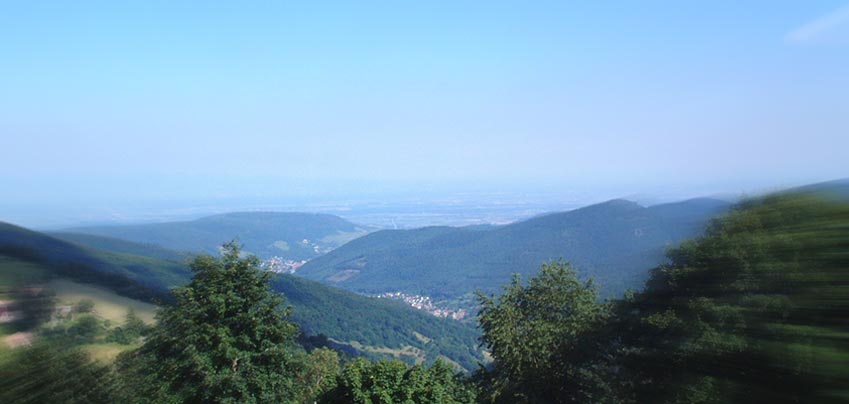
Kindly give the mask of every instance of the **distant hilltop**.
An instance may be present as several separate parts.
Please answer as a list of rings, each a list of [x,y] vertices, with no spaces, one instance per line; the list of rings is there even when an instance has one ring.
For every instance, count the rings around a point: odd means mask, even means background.
[[[104,236],[136,242],[153,244],[176,251],[201,252],[216,254],[222,242],[235,239],[244,246],[244,251],[266,259],[274,257],[292,261],[310,260],[369,232],[367,227],[354,224],[336,215],[313,213],[276,212],[237,212],[204,217],[196,220],[145,224],[70,228],[63,232]]]

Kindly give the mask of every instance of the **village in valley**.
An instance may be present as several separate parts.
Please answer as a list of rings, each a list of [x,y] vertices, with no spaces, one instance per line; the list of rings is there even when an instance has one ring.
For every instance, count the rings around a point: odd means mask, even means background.
[[[375,296],[379,298],[387,298],[402,301],[417,309],[426,311],[434,316],[442,318],[449,318],[455,320],[463,320],[466,316],[468,312],[464,309],[452,309],[437,306],[430,297],[426,296],[405,293],[404,292],[386,292]]]
[[[263,269],[271,272],[278,273],[294,274],[297,270],[307,262],[306,260],[292,260],[277,256],[274,256],[262,262],[260,266]]]

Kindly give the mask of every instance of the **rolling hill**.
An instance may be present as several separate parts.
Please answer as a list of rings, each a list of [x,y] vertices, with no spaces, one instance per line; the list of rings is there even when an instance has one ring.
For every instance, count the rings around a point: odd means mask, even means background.
[[[726,210],[730,204],[717,200],[701,198],[681,202],[654,206],[647,208],[626,200],[614,200],[572,211],[545,215],[505,226],[464,228],[430,227],[412,230],[383,230],[364,236],[307,263],[297,273],[301,276],[357,292],[370,294],[393,291],[430,296],[436,299],[457,299],[477,289],[494,294],[510,280],[511,274],[519,273],[525,276],[536,273],[541,263],[553,259],[562,258],[573,263],[582,276],[594,278],[605,296],[616,296],[628,288],[640,288],[648,275],[647,270],[663,262],[666,249],[698,234],[710,218]]]
[[[59,232],[45,232],[46,235],[65,241],[85,247],[108,251],[115,253],[120,253],[153,258],[166,261],[179,262],[184,262],[191,258],[192,254],[185,252],[177,252],[173,250],[167,249],[156,244],[140,243],[123,240],[115,238],[81,233]]]
[[[139,243],[156,245],[172,250],[184,252],[217,254],[222,242],[237,238],[247,252],[265,259],[275,256],[297,261],[311,259],[358,237],[368,233],[368,229],[333,215],[323,214],[279,212],[238,212],[205,217],[190,221],[130,225],[87,227],[67,229],[68,233],[81,233],[125,240]]]
[[[437,318],[394,301],[366,297],[311,281],[287,275],[276,275],[272,281],[273,289],[284,294],[294,310],[293,320],[309,335],[326,335],[336,346],[368,356],[394,356],[407,361],[432,361],[439,357],[447,358],[468,370],[474,370],[483,357],[477,346],[477,331],[471,326],[445,319]],[[48,280],[66,279],[79,283],[95,285],[138,300],[148,302],[168,300],[168,288],[187,282],[191,274],[185,262],[163,260],[162,256],[183,257],[179,254],[147,245],[135,245],[125,241],[73,236],[66,236],[71,242],[9,224],[0,222],[0,257],[34,264],[48,272]],[[83,244],[87,240],[101,247],[111,246],[114,250],[110,251]],[[129,252],[150,253],[159,257],[130,254]]]
[[[122,295],[148,301],[167,298],[167,292],[169,288],[182,283],[190,276],[190,271],[184,263],[113,251],[109,251],[69,242],[34,231],[7,223],[0,222],[0,255],[38,263],[51,268],[55,275],[72,279],[76,281],[107,286]]]

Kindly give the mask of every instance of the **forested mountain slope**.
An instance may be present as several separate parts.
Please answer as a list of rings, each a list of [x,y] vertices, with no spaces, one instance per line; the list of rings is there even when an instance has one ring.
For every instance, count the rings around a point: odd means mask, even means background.
[[[65,232],[45,232],[46,235],[75,244],[100,250],[104,250],[116,253],[122,253],[154,258],[167,261],[180,262],[187,262],[193,254],[186,252],[179,252],[165,248],[153,243],[141,243],[129,241],[111,237],[93,235],[89,234]]]
[[[663,261],[665,249],[676,246],[681,240],[697,235],[710,218],[726,210],[729,203],[703,198],[647,208],[626,200],[614,200],[572,211],[541,216],[509,225],[489,228],[465,228],[433,227],[411,230],[383,230],[360,238],[309,262],[297,272],[301,276],[362,293],[378,293],[396,291],[449,299],[458,297],[479,289],[485,292],[496,292],[515,273],[526,275],[536,272],[542,262],[562,258],[573,263],[583,278],[594,278],[605,296],[614,296],[629,288],[639,288],[648,275],[647,270]]]
[[[168,288],[184,282],[190,276],[190,272],[184,263],[119,252],[103,250],[69,242],[34,231],[7,223],[0,222],[0,254],[20,259],[41,263],[51,268],[57,275],[78,281],[106,286],[125,296],[151,301],[166,297]]]

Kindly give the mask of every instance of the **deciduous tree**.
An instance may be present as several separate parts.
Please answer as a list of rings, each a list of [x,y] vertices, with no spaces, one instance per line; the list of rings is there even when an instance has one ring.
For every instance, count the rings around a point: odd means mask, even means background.
[[[596,363],[596,341],[591,337],[604,322],[609,312],[608,305],[599,302],[598,294],[591,281],[583,282],[579,281],[574,270],[567,263],[556,261],[542,265],[537,277],[531,278],[525,287],[517,274],[499,297],[492,297],[478,294],[482,306],[479,316],[483,344],[491,353],[494,360],[491,369],[483,371],[478,377],[482,382],[485,399],[497,402],[543,402],[600,401],[597,390],[603,390],[602,364]]]

